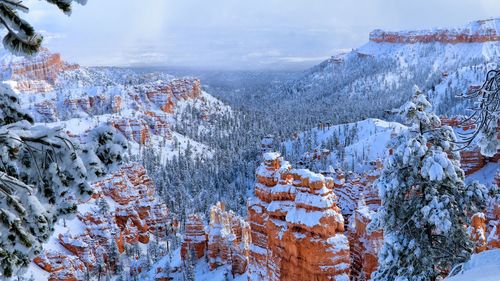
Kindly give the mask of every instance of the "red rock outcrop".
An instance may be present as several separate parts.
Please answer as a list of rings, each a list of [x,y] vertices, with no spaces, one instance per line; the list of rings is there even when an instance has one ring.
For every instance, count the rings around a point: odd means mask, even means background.
[[[347,183],[359,185],[361,191],[358,196],[355,208],[352,215],[349,220],[349,225],[348,230],[351,259],[351,280],[368,280],[376,269],[378,265],[378,253],[381,248],[383,241],[383,234],[382,230],[370,232],[366,228],[371,221],[373,216],[381,205],[381,201],[378,195],[378,190],[373,183],[380,175],[382,167],[381,161],[378,160],[371,163],[372,169],[358,178],[354,183],[352,179]]]
[[[487,247],[489,249],[496,249],[500,248],[500,201],[497,197],[496,200],[493,200],[490,205],[490,213],[489,217],[492,219],[488,223],[488,227],[486,239]]]
[[[165,236],[167,232],[175,232],[175,227],[167,208],[154,197],[154,186],[143,167],[138,164],[129,164],[93,185],[97,195],[92,200],[100,200],[95,203],[99,208],[90,208],[84,213],[78,213],[77,218],[83,225],[81,232],[60,234],[58,238],[58,243],[72,255],[65,255],[58,253],[44,253],[34,260],[42,269],[63,276],[75,276],[77,269],[69,266],[59,270],[58,264],[72,264],[77,258],[86,270],[90,270],[98,264],[105,270],[113,270],[116,265],[112,256],[124,252],[125,244],[148,243],[151,235]],[[113,204],[108,204],[107,201],[113,201]],[[93,204],[89,200],[86,204]],[[112,209],[110,205],[116,205]],[[80,277],[74,280],[82,280]]]
[[[383,235],[382,230],[375,231],[370,233],[366,228],[371,221],[375,211],[364,205],[363,199],[361,199],[361,203],[353,214],[351,221],[349,232],[349,240],[351,247],[351,280],[370,280],[371,275],[376,269],[378,265],[378,253],[382,246],[383,242]]]
[[[198,98],[201,94],[201,83],[199,79],[191,78],[182,78],[178,79],[175,79],[169,82],[169,86],[174,96],[178,99],[186,100],[189,99],[193,99]]]
[[[185,260],[192,258],[196,260],[207,256],[209,266],[212,270],[225,265],[230,266],[232,271],[233,275],[239,275],[245,273],[247,269],[249,252],[250,238],[250,225],[240,217],[231,211],[226,211],[223,203],[220,202],[210,208],[210,220],[206,227],[200,215],[193,214],[189,216],[186,222],[186,231],[181,249],[181,257]]]
[[[178,79],[174,79],[166,84],[162,84],[151,86],[151,85],[146,88],[146,95],[149,100],[153,103],[157,105],[163,111],[167,113],[173,113],[175,105],[175,100],[180,100],[195,99],[201,96],[201,84],[199,79],[191,78],[180,78]]]
[[[250,253],[249,280],[347,280],[349,275],[349,247],[347,238],[344,234],[344,220],[336,203],[337,198],[333,192],[334,182],[332,178],[327,178],[304,169],[294,169],[276,153],[265,153],[264,162],[257,170],[256,177],[255,196],[249,203],[248,209],[250,222],[252,241]]]
[[[370,33],[369,40],[373,42],[400,43],[406,44],[423,43],[431,43],[435,42],[452,44],[461,43],[476,43],[485,42],[500,41],[500,32],[497,26],[499,26],[500,19],[492,19],[488,20],[477,21],[470,24],[465,28],[459,29],[442,29],[422,31],[394,32],[389,32],[380,30],[376,30]]]
[[[486,219],[484,214],[482,213],[477,213],[473,215],[471,219],[472,223],[471,224],[468,228],[468,233],[470,238],[475,244],[475,250],[474,248],[475,253],[479,253],[487,249],[486,242],[487,244],[486,237]]]
[[[50,273],[49,281],[75,281],[84,279],[85,265],[81,262],[79,258],[72,256],[65,255],[61,253],[57,252],[48,252],[36,257],[33,262],[39,266],[39,267]]]
[[[481,154],[480,150],[477,146],[473,145],[470,147],[468,147],[460,151],[461,161],[461,167],[464,171],[466,176],[474,173],[478,171],[489,163],[493,162],[497,162],[500,158],[500,150],[495,155],[491,157],[487,157]],[[442,125],[447,125],[452,127],[456,130],[458,130],[462,133],[473,133],[473,130],[475,130],[475,124],[468,122],[463,122],[464,118],[459,116],[449,117],[444,116],[440,117]],[[498,136],[500,139],[500,132]]]
[[[150,137],[150,133],[148,124],[143,120],[132,118],[123,118],[116,120],[112,121],[113,126],[121,132],[122,132],[124,136],[128,139],[136,142],[140,144],[146,144]]]
[[[181,255],[183,259],[187,259],[190,257],[194,259],[199,259],[205,256],[206,251],[207,247],[207,235],[205,231],[205,226],[202,219],[200,215],[195,214],[191,214],[188,218],[186,222],[186,226],[184,238],[181,249]]]
[[[25,58],[13,58],[8,64],[0,66],[0,69],[5,73],[9,73],[10,77],[7,78],[18,82],[17,89],[23,92],[36,92],[36,93],[52,91],[60,73],[63,71],[78,69],[80,66],[73,64],[68,64],[62,61],[60,54],[54,53],[50,53],[47,49],[43,49],[36,56]]]
[[[485,166],[488,162],[488,158],[482,155],[479,149],[477,148],[473,150],[464,150],[460,151],[461,159],[461,167],[464,171],[466,175],[469,175],[478,171]]]
[[[224,204],[219,202],[210,209],[210,220],[208,228],[208,248],[207,253],[209,265],[212,269],[228,264],[231,265],[233,274],[242,274],[246,271],[248,263],[249,248],[250,242],[250,225],[232,211],[225,211]]]

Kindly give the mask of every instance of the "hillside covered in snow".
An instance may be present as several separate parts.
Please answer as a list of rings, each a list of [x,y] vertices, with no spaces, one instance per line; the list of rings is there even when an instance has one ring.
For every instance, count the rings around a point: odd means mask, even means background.
[[[108,172],[88,179],[91,196],[79,201],[74,214],[53,224],[53,232],[26,270],[17,273],[26,280],[208,280],[246,280],[259,281],[278,280],[357,281],[370,280],[380,263],[378,257],[384,243],[384,230],[369,228],[384,205],[379,179],[385,176],[385,168],[408,168],[394,164],[397,154],[425,156],[429,148],[437,155],[433,168],[453,175],[454,182],[477,188],[466,196],[484,197],[485,205],[458,224],[472,241],[472,258],[445,280],[455,281],[470,280],[499,281],[500,213],[500,153],[484,157],[475,141],[467,149],[448,151],[453,134],[475,131],[476,125],[462,121],[472,103],[456,96],[476,90],[488,71],[500,67],[500,18],[471,22],[459,28],[396,32],[376,30],[369,35],[367,43],[346,53],[339,54],[300,74],[268,74],[251,75],[234,73],[220,80],[229,84],[240,78],[245,81],[233,88],[213,87],[210,78],[205,81],[195,77],[178,77],[165,72],[109,67],[84,67],[63,61],[61,55],[45,50],[33,57],[17,57],[0,50],[0,69],[3,86],[14,91],[23,109],[33,117],[35,126],[58,128],[71,138],[71,144],[82,154],[108,139],[97,133],[103,125],[120,137],[124,151],[118,156],[125,163],[111,167]],[[414,147],[397,151],[397,142],[417,132],[395,113],[411,97],[414,84],[422,88],[431,103],[416,99],[406,108],[430,106],[439,115],[425,120],[432,130],[441,132],[446,138],[436,149],[435,136],[422,133]],[[422,194],[410,188],[400,204]],[[442,235],[428,227],[426,235]],[[103,154],[115,151],[105,146]],[[446,212],[440,212],[432,218],[436,220]],[[12,149],[3,154],[16,154]],[[412,212],[425,213],[423,208]]]

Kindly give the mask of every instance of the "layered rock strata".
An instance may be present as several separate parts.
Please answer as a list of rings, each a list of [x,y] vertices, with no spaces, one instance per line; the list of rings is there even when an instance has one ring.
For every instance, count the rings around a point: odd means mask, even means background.
[[[48,251],[35,258],[34,262],[43,269],[51,273],[51,280],[81,280],[82,273],[93,269],[96,265],[101,266],[103,271],[113,271],[118,260],[117,256],[124,252],[126,244],[149,243],[151,235],[164,236],[175,231],[176,223],[170,216],[167,207],[154,197],[154,186],[143,167],[134,163],[125,166],[93,185],[95,194],[90,202],[82,203],[88,206],[77,213],[77,219],[82,226],[80,233],[62,233],[57,236],[57,243],[67,251]]]
[[[349,244],[347,238],[344,234],[344,221],[337,203],[337,198],[333,191],[334,182],[332,178],[326,178],[322,175],[303,169],[293,169],[289,163],[283,160],[278,153],[265,153],[263,162],[256,172],[257,181],[254,192],[254,197],[249,203],[248,210],[251,230],[252,242],[250,252],[249,280],[348,280],[350,268],[349,263]]]
[[[492,19],[473,22],[463,29],[442,29],[418,31],[396,32],[391,32],[379,30],[376,30],[370,33],[369,39],[371,42],[398,43],[406,44],[425,43],[434,43],[434,42],[450,44],[465,43],[478,43],[500,41],[500,29],[497,27],[500,26],[500,19]]]

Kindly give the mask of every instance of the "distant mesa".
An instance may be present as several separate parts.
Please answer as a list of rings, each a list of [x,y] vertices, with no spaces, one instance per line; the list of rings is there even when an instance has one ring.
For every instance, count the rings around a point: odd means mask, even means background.
[[[452,29],[438,29],[432,30],[410,31],[394,32],[381,30],[377,29],[370,33],[369,39],[371,42],[384,43],[400,43],[404,44],[427,43],[433,43],[435,42],[451,44],[464,43],[478,43],[500,41],[500,19],[488,19],[475,21],[462,28]]]

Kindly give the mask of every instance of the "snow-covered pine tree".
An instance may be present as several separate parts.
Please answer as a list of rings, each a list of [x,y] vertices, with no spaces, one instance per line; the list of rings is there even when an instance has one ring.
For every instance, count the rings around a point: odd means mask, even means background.
[[[455,136],[450,126],[442,126],[438,117],[430,111],[432,106],[421,91],[416,86],[415,93],[410,100],[401,108],[401,112],[410,126],[408,131],[402,133],[396,140],[394,153],[386,159],[381,176],[376,183],[382,200],[382,205],[369,229],[384,228],[384,244],[379,256],[379,266],[374,275],[374,280],[434,280],[440,275],[450,270],[453,265],[466,261],[472,252],[473,246],[468,237],[465,227],[468,221],[468,216],[482,204],[487,192],[486,187],[477,185],[468,187],[464,184],[464,172],[460,169],[459,155],[454,146]]]
[[[87,181],[87,164],[83,161],[79,154],[78,144],[72,141],[62,128],[49,128],[42,126],[33,126],[33,119],[20,108],[19,101],[16,95],[8,85],[0,83],[0,265],[0,277],[10,277],[19,268],[27,265],[33,257],[41,251],[41,245],[52,235],[54,223],[60,218],[75,212],[77,202],[91,195],[93,191]],[[98,166],[106,165],[94,154],[88,159],[96,159]],[[98,144],[95,151],[101,151]]]
[[[6,49],[17,55],[30,55],[36,53],[40,49],[43,38],[40,34],[36,33],[33,27],[26,21],[19,16],[18,12],[29,13],[29,8],[20,1],[16,0],[0,0],[0,24],[7,29],[7,33],[3,39],[3,44]],[[56,6],[66,14],[71,14],[72,7],[72,3],[76,2],[83,5],[86,4],[87,0],[44,0],[47,2]]]
[[[94,180],[104,175],[117,168],[124,160],[125,151],[127,151],[128,146],[125,137],[119,133],[112,127],[106,124],[103,124],[91,130],[85,139],[85,143],[81,145],[79,153],[87,168],[89,180]]]

